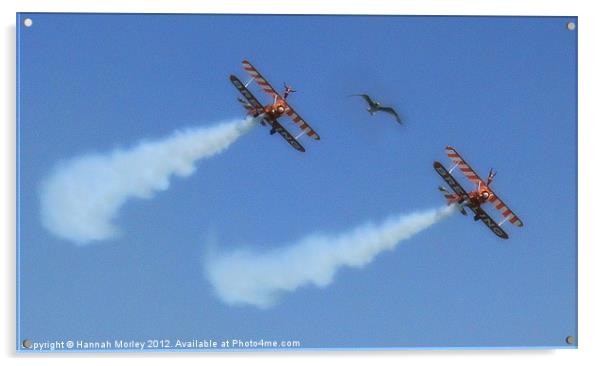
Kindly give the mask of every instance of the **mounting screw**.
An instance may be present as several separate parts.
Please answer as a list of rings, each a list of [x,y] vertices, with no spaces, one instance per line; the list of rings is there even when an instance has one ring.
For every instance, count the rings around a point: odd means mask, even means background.
[[[572,31],[576,28],[576,24],[575,23],[571,21],[566,24],[567,29],[571,31]]]
[[[565,338],[565,342],[570,345],[574,344],[574,340],[575,341],[573,336],[568,336]]]
[[[22,346],[25,348],[30,349],[32,346],[32,341],[28,339],[24,339],[22,343]]]
[[[33,23],[32,19],[30,18],[26,18],[23,23],[26,27],[31,27]]]

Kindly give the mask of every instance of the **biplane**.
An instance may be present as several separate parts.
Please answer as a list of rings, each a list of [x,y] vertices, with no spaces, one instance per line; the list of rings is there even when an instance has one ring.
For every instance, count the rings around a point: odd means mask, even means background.
[[[463,215],[467,215],[466,211],[466,207],[470,209],[474,214],[474,221],[481,220],[494,234],[503,239],[508,239],[508,234],[500,227],[507,221],[519,227],[523,227],[523,223],[518,217],[499,197],[490,187],[496,173],[490,170],[487,181],[482,180],[454,148],[448,146],[445,150],[446,154],[451,160],[453,164],[452,168],[448,170],[440,162],[435,161],[433,166],[436,171],[452,189],[453,193],[448,192],[444,187],[439,187],[447,200],[448,205],[456,204],[459,210]],[[467,192],[451,174],[456,167],[460,170],[470,182],[475,183],[475,190]],[[488,215],[482,206],[488,202],[501,212],[503,220],[498,223]]]
[[[238,100],[243,106],[247,110],[247,114],[256,118],[261,118],[261,124],[271,126],[270,134],[279,133],[293,148],[304,153],[305,149],[298,141],[300,137],[306,134],[310,137],[316,140],[320,139],[319,135],[295,112],[286,99],[294,90],[289,86],[285,84],[285,97],[281,96],[257,70],[249,61],[243,60],[243,69],[252,77],[247,83],[243,83],[234,75],[230,75],[230,80],[236,88],[242,95],[244,99],[238,98]],[[257,83],[263,91],[269,95],[273,99],[270,104],[262,105],[254,95],[249,91],[248,86],[253,80]],[[286,129],[282,125],[277,119],[286,115],[291,118],[294,123],[301,129],[301,133],[294,136]]]

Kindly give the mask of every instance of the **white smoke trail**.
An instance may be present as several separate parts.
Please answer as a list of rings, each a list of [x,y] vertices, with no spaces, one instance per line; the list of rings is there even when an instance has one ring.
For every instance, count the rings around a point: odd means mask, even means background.
[[[246,250],[238,250],[227,254],[210,252],[207,256],[205,264],[208,278],[220,299],[229,304],[248,304],[263,308],[273,305],[283,291],[291,291],[308,284],[324,287],[329,285],[338,269],[344,266],[360,268],[369,263],[381,252],[394,249],[400,242],[431,226],[454,212],[454,205],[437,209],[393,217],[378,225],[368,223],[347,232],[336,235],[315,234],[304,238],[294,244],[262,253],[253,252]]]
[[[42,183],[40,192],[41,208],[41,219],[44,227],[57,236],[81,244],[112,238],[118,233],[118,229],[112,222],[122,204],[129,198],[151,198],[156,192],[166,190],[173,175],[184,177],[191,175],[195,170],[195,161],[222,152],[254,125],[254,120],[249,118],[222,123],[208,127],[194,128],[178,131],[164,139],[140,143],[135,147],[124,150],[116,150],[109,153],[80,156],[57,165],[53,171]]]

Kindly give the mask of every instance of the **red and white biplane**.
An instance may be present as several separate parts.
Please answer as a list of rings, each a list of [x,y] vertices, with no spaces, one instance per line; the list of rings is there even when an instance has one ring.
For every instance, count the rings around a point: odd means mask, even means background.
[[[500,227],[507,221],[519,227],[523,227],[523,222],[508,207],[491,188],[490,185],[494,178],[495,174],[492,170],[490,170],[487,181],[483,181],[453,147],[446,147],[446,153],[454,165],[450,170],[446,169],[440,162],[434,161],[434,167],[437,172],[445,181],[455,193],[448,192],[445,188],[440,186],[439,190],[443,192],[448,204],[457,204],[459,209],[462,214],[466,215],[466,206],[474,213],[474,221],[481,220],[487,227],[499,237],[504,239],[508,239],[506,232]],[[475,190],[467,193],[464,189],[451,174],[456,167],[463,173],[468,180],[475,184]],[[490,201],[496,209],[500,211],[503,218],[501,222],[497,223],[483,210],[482,205]]]
[[[285,85],[285,97],[283,98],[255,68],[249,61],[243,60],[243,69],[252,77],[246,84],[241,82],[235,75],[230,75],[230,80],[246,100],[237,98],[245,108],[248,114],[256,118],[261,118],[261,125],[271,125],[270,134],[278,133],[294,148],[299,151],[304,152],[304,148],[297,140],[305,134],[316,140],[320,139],[319,135],[294,111],[286,99],[293,90],[290,86]],[[262,105],[254,95],[247,88],[253,80],[274,100],[270,104]],[[295,124],[301,129],[301,133],[296,136],[294,136],[286,130],[277,119],[285,115],[290,117]]]

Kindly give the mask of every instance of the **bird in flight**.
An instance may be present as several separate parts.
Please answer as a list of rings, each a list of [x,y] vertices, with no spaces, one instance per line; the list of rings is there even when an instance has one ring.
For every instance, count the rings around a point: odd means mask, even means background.
[[[367,110],[372,116],[375,113],[380,111],[388,113],[394,116],[397,122],[400,124],[402,123],[401,119],[396,111],[391,107],[386,107],[382,106],[379,102],[373,100],[369,95],[365,94],[355,94],[350,96],[356,96],[363,97],[366,102],[368,103],[369,107]]]

